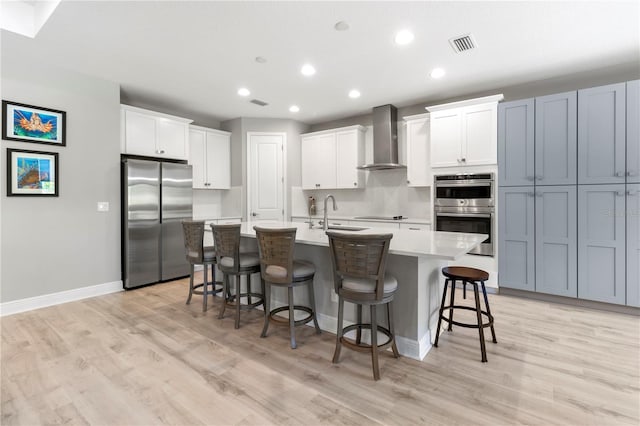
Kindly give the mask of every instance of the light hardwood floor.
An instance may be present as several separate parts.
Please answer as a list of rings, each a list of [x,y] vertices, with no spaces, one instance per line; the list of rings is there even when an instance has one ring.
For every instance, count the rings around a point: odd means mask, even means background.
[[[186,306],[187,280],[182,280],[90,299],[1,318],[1,425],[76,424],[110,425],[197,424],[284,424],[295,425],[334,424],[416,424],[507,425],[516,424],[611,425],[640,423],[640,321],[639,317],[497,295],[489,295],[496,322],[497,346],[487,340],[488,363],[481,363],[476,331],[458,328],[441,336],[439,348],[433,348],[423,362],[381,355],[381,381],[372,380],[370,357],[344,348],[340,364],[331,364],[335,334],[315,335],[311,326],[298,332],[298,349],[290,350],[286,328],[272,327],[266,340],[258,337],[262,328],[261,311],[243,312],[240,330],[234,330],[231,311],[226,319],[217,320],[218,302],[203,315],[199,296]]]

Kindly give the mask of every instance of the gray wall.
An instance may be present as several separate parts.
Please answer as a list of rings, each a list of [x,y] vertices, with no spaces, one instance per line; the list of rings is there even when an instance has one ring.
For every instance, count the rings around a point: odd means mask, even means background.
[[[455,97],[447,97],[446,93],[435,94],[415,104],[398,108],[398,120],[402,122],[402,117],[407,116],[426,113],[425,107],[502,93],[507,101],[546,95],[632,80],[640,79],[640,64],[635,62],[612,67],[606,67],[554,78],[535,81],[507,87],[502,86],[497,82],[494,89],[480,92],[475,91],[470,87],[467,95]],[[317,131],[359,124],[366,126],[372,123],[371,113],[311,125],[309,131]],[[388,103],[394,103],[391,98]]]
[[[120,249],[119,130],[120,126],[119,107],[119,84],[45,66],[35,66],[33,62],[18,58],[8,58],[3,55],[1,86],[2,99],[67,111],[66,147],[3,140],[0,161],[4,170],[6,166],[6,147],[59,153],[59,197],[7,197],[5,175],[2,173],[1,222],[1,288],[0,301],[5,302],[116,281],[120,281]],[[111,211],[104,213],[96,212],[97,201],[109,201]]]

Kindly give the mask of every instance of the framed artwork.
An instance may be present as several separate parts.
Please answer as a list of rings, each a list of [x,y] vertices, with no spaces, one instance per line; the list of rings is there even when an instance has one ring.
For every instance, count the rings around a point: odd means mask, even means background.
[[[58,196],[59,181],[58,176],[58,153],[50,152],[32,151],[7,148],[7,196]]]
[[[66,146],[66,141],[65,133],[66,131],[66,112],[29,105],[3,100],[2,103],[2,138],[8,140]]]

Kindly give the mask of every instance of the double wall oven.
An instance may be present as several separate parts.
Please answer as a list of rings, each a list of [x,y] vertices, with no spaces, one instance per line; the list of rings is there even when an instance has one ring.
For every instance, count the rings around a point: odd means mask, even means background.
[[[474,174],[441,175],[434,177],[434,211],[435,231],[442,231],[486,234],[490,236],[480,246],[468,253],[477,255],[494,256],[495,226],[495,182],[493,173],[478,173]]]

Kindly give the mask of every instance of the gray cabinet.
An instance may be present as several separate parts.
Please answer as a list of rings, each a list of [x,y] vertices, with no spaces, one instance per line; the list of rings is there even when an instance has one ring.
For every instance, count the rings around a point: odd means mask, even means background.
[[[578,190],[578,265],[579,263],[578,278],[579,282],[578,293],[579,298],[611,303],[624,304],[625,300],[625,184],[614,184],[612,185],[579,185]]]
[[[625,158],[626,132],[625,128],[626,92],[626,83],[619,83],[610,85],[586,89],[578,91],[578,184],[587,184],[624,183],[626,172]]]
[[[542,185],[567,185],[576,183],[577,169],[577,92],[569,92],[535,98],[535,175],[536,183]]]
[[[640,80],[626,82],[626,103],[626,127],[627,149],[627,162],[626,166],[627,174],[627,183],[640,183]]]
[[[535,255],[534,186],[527,187],[502,187],[499,191],[499,228],[498,232],[499,238],[499,272],[500,286],[522,290],[535,291]]]
[[[540,292],[570,297],[577,297],[577,198],[575,185],[568,185],[564,186],[536,186],[535,211],[536,271],[536,291]]]
[[[626,215],[626,241],[627,245],[626,250],[627,256],[626,260],[627,272],[626,295],[626,305],[640,307],[640,184],[628,184],[626,202],[627,206]]]
[[[534,167],[534,98],[498,104],[498,156],[499,182],[501,186],[520,186],[533,185],[535,172]]]

